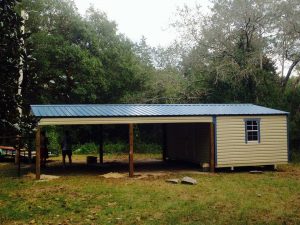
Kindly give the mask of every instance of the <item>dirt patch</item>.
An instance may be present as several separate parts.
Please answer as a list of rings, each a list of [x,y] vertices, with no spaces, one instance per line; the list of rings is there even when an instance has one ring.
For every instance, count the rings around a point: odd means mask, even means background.
[[[289,164],[287,165],[282,165],[282,166],[278,168],[277,175],[285,177],[292,177],[296,179],[300,180],[300,166],[298,165],[294,166],[296,165]]]
[[[28,173],[24,175],[23,174],[23,178],[35,179],[36,175],[33,173]]]
[[[49,181],[47,180],[52,180],[60,178],[60,176],[56,176],[52,175],[41,174],[41,178],[40,176],[41,180],[46,180]]]
[[[40,180],[44,181],[48,181],[60,178],[60,176],[56,176],[52,175],[41,174],[40,176]],[[36,177],[37,176],[33,173],[29,173],[23,176],[25,178],[35,179]]]
[[[142,173],[137,173],[134,175],[134,179],[154,179],[168,176],[172,173],[168,172],[146,172]]]
[[[133,178],[130,178],[131,179],[139,180],[142,179],[155,179],[157,178],[169,176],[172,173],[168,172],[144,172],[140,173],[135,173]],[[129,176],[128,173],[122,173],[115,172],[111,172],[101,175],[98,176],[109,179],[120,179],[129,178]]]
[[[112,178],[117,179],[124,178],[128,176],[128,174],[123,173],[111,172],[109,173],[105,173],[107,174],[100,175],[100,177],[108,178]]]
[[[12,165],[12,163],[2,163],[1,161],[0,167],[8,167]]]

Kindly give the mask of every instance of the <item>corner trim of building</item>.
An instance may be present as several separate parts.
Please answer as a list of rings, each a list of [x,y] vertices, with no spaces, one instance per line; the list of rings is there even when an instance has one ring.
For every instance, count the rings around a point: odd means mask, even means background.
[[[217,162],[217,116],[213,116],[214,132],[214,138],[215,154],[215,167],[216,167],[218,163]]]
[[[287,134],[287,149],[288,151],[287,150],[288,158],[288,162],[291,162],[291,156],[290,141],[290,136],[289,121],[289,117],[287,114],[286,119],[287,126],[286,124]]]

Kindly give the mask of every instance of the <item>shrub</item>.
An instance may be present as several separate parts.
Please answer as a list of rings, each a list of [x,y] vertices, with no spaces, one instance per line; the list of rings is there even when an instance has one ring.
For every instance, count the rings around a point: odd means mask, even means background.
[[[46,130],[46,134],[49,140],[49,144],[48,146],[49,152],[51,152],[53,154],[58,155],[60,151],[59,135],[56,129],[57,128],[53,126],[49,126]]]
[[[128,151],[128,144],[123,142],[118,142],[112,143],[113,142],[109,143],[105,143],[104,146],[104,153],[127,153]]]
[[[104,154],[129,153],[128,152],[128,148],[129,148],[128,144],[124,142],[118,141],[119,142],[114,142],[104,143]],[[147,143],[138,143],[134,146],[135,148],[134,152],[141,153],[158,153],[162,151],[162,147],[161,146],[157,144]],[[77,154],[97,154],[99,150],[99,146],[97,144],[93,143],[84,143],[86,144],[79,145],[75,145],[73,148],[74,153]]]
[[[94,143],[84,143],[86,144],[78,145],[73,146],[73,149],[74,153],[79,154],[96,154],[98,152],[99,146]]]
[[[139,143],[137,144],[136,144],[135,148],[136,148],[135,152],[142,153],[158,153],[162,152],[162,146],[157,144],[151,143]]]

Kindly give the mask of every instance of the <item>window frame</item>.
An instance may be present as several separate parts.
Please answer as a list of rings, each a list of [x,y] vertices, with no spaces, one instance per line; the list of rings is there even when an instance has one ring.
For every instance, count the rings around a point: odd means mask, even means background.
[[[260,128],[260,123],[261,119],[259,118],[246,118],[244,119],[245,133],[245,141],[246,145],[248,143],[259,143],[261,142],[260,133],[261,133]],[[257,124],[257,130],[248,130],[247,126],[247,122],[250,122],[249,121],[258,123]],[[249,132],[257,132],[257,140],[249,140],[248,135]]]

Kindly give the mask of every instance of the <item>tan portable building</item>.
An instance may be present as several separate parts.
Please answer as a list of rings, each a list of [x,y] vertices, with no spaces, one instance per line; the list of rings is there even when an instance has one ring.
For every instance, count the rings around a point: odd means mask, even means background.
[[[164,139],[163,158],[166,160],[182,160],[197,163],[201,165],[205,164],[209,164],[212,172],[215,168],[228,167],[263,165],[274,165],[288,163],[289,157],[288,122],[288,112],[273,109],[251,104],[88,104],[84,105],[31,105],[32,113],[38,120],[38,126],[57,125],[127,124],[129,124],[130,144],[131,154],[133,151],[133,124],[161,124],[164,131]]]

